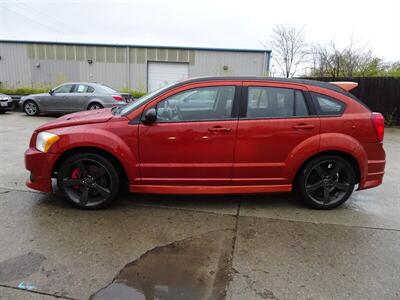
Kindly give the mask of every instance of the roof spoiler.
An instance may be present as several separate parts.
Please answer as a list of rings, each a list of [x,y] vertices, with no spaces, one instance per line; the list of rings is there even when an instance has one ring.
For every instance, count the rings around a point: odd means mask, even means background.
[[[330,82],[330,83],[338,86],[343,89],[347,91],[349,91],[357,87],[358,85],[358,83],[356,82],[348,82],[342,81],[344,82]]]

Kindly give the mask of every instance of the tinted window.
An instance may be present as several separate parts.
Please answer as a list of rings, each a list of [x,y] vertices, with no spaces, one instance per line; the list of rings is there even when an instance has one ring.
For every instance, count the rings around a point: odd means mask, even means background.
[[[115,90],[107,86],[103,85],[102,86],[103,90],[107,93],[112,94],[117,94],[119,93]]]
[[[82,84],[76,84],[74,88],[74,92],[77,93],[91,93],[95,90],[90,86]]]
[[[212,120],[231,119],[232,107],[235,91],[235,87],[231,86],[224,86],[222,87],[208,87],[188,90],[174,95],[164,100],[157,104],[157,122],[164,122],[195,121],[202,120]]]
[[[73,85],[71,84],[68,84],[64,85],[57,87],[54,91],[54,93],[70,93]]]
[[[248,90],[247,118],[275,118],[299,116],[306,116],[309,114],[305,99],[302,92],[291,89],[267,87],[249,87]]]
[[[341,115],[343,112],[345,108],[345,104],[342,102],[325,95],[314,93],[312,93],[317,110],[319,115]]]

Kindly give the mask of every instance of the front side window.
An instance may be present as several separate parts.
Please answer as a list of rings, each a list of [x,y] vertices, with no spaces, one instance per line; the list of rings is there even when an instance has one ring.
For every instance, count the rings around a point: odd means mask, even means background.
[[[158,103],[156,107],[157,113],[157,122],[172,122],[189,121],[212,120],[232,119],[232,106],[235,93],[235,86],[220,86],[218,87],[207,87],[188,90],[174,95]]]
[[[248,87],[247,118],[280,118],[297,116],[298,117],[308,116],[309,112],[307,106],[303,93],[300,91],[286,88],[264,87]]]
[[[316,93],[312,93],[312,96],[319,115],[325,115],[332,116],[341,115],[343,112],[345,108],[345,104],[342,102],[338,100],[332,98],[328,96]]]
[[[73,86],[72,84],[68,84],[64,85],[57,87],[54,91],[54,93],[70,93]]]

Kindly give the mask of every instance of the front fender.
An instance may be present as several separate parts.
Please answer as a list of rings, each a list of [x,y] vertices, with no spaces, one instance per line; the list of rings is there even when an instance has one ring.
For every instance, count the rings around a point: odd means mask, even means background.
[[[112,129],[108,130],[101,128],[97,128],[93,126],[82,126],[82,129],[77,126],[67,127],[54,129],[50,131],[60,136],[60,140],[55,143],[49,150],[50,153],[61,154],[74,148],[85,147],[97,148],[105,151],[109,153],[119,160],[127,175],[128,175],[129,181],[139,177],[138,163],[137,156],[128,145],[137,145],[136,136],[131,128],[118,128],[118,135],[114,133]]]
[[[317,135],[305,140],[294,148],[287,158],[286,162],[287,178],[291,181],[293,181],[296,174],[303,163],[312,157],[324,152],[328,152],[332,151],[345,153],[355,158],[358,164],[360,173],[360,185],[366,180],[366,173],[368,162],[367,154],[361,144],[354,138],[348,135],[340,133],[322,133],[324,134]]]

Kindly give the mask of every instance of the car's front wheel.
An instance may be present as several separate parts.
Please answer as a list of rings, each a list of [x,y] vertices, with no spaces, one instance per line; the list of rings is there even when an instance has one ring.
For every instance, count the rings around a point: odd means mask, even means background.
[[[96,209],[103,208],[111,204],[116,198],[119,191],[120,181],[118,171],[108,159],[100,155],[92,153],[76,154],[66,159],[61,165],[58,171],[57,181],[60,190],[67,200],[75,206],[82,209]]]
[[[354,169],[348,161],[339,156],[333,155],[324,155],[310,160],[302,169],[298,179],[297,186],[307,204],[313,208],[322,209],[332,209],[342,204],[349,198],[353,191],[356,181],[356,177]]]
[[[40,113],[38,105],[33,101],[29,100],[25,102],[23,108],[24,112],[29,116],[35,116],[39,114]]]

